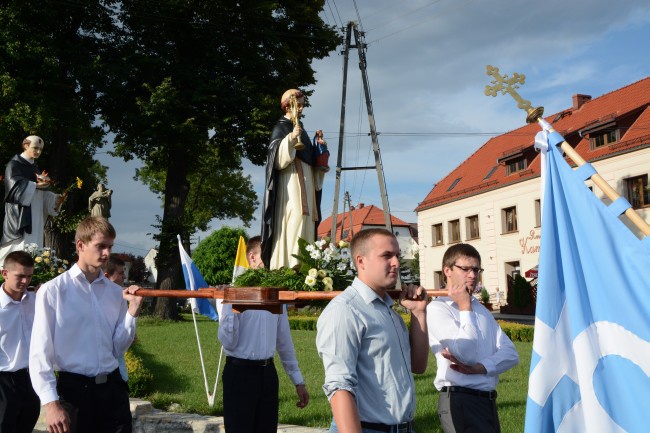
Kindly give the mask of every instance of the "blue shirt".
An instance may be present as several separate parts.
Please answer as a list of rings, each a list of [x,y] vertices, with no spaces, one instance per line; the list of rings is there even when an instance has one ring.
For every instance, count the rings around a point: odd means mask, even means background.
[[[323,388],[329,400],[337,390],[345,390],[354,395],[361,421],[391,425],[413,420],[415,408],[414,380],[411,374],[410,351],[408,331],[401,317],[392,308],[393,302],[388,294],[383,298],[357,278],[344,292],[329,303],[318,319],[316,345],[325,368],[325,381]]]

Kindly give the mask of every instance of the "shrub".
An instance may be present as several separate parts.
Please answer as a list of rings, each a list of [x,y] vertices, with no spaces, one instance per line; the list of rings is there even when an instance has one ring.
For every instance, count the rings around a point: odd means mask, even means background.
[[[480,298],[482,303],[487,303],[490,301],[490,297],[488,292],[486,288],[484,287],[482,287],[480,293]]]
[[[532,301],[531,293],[532,289],[530,284],[525,278],[520,275],[516,275],[514,281],[513,287],[514,295],[514,305],[519,308],[525,308],[531,305]]]
[[[316,324],[317,324],[318,317],[310,316],[306,317],[296,316],[290,316],[289,319],[289,325],[292,330],[317,330]]]
[[[206,282],[211,285],[224,284],[229,284],[232,279],[233,267],[238,246],[239,239],[240,235],[247,239],[246,232],[240,228],[232,228],[224,226],[220,229],[215,231],[199,243],[192,255],[192,259],[201,272]]]
[[[534,327],[530,325],[526,325],[512,322],[498,321],[503,331],[512,341],[531,342],[533,341],[534,331]]]
[[[125,355],[125,359],[127,367],[129,389],[131,397],[143,397],[147,395],[152,391],[153,379],[154,379],[153,375],[140,358],[135,355],[130,351],[127,351]]]

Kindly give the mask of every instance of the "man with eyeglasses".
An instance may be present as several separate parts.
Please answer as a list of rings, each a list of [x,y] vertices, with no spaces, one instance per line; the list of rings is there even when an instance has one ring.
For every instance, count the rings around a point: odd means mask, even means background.
[[[444,253],[442,266],[449,295],[433,300],[427,307],[427,324],[430,347],[437,359],[437,370],[434,385],[439,392],[438,413],[444,433],[481,432],[501,432],[496,403],[498,376],[519,363],[518,354],[512,342],[502,330],[490,312],[472,296],[482,274],[480,253],[472,246],[467,244],[455,244]]]

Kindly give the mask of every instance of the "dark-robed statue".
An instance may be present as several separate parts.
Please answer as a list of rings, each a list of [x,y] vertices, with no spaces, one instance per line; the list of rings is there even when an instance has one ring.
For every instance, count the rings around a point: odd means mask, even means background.
[[[44,227],[48,216],[56,216],[61,203],[59,195],[49,191],[51,181],[46,172],[42,172],[35,164],[36,159],[42,154],[44,143],[39,136],[28,136],[22,143],[23,153],[14,156],[7,164],[4,177],[5,203],[4,207],[5,213],[0,249],[0,264],[4,261],[5,256],[13,251],[23,250],[25,245],[33,244],[43,248],[44,240]]]
[[[311,242],[315,240],[317,226],[321,218],[320,205],[323,181],[325,171],[317,167],[318,146],[313,144],[304,130],[299,118],[303,110],[304,96],[298,89],[286,90],[281,99],[281,108],[285,116],[280,118],[273,129],[268,150],[266,169],[266,185],[264,201],[262,225],[262,260],[267,268],[294,267],[299,263],[292,255],[298,253],[298,237]]]

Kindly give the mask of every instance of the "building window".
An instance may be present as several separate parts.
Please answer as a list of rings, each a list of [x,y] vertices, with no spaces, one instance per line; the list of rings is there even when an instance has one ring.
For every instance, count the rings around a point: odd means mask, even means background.
[[[441,271],[434,271],[434,287],[439,288],[444,288],[445,284],[444,285],[443,272]]]
[[[650,189],[648,185],[648,175],[642,175],[626,179],[626,182],[628,194],[628,200],[634,209],[638,209],[646,207],[650,207]]]
[[[541,227],[541,201],[542,200],[538,199],[534,201],[535,217],[535,227]]]
[[[452,220],[454,221],[449,221],[448,226],[449,233],[450,243],[453,243],[460,242],[460,221],[458,220]]]
[[[506,175],[510,175],[515,173],[521,171],[525,170],[527,167],[527,163],[526,158],[522,157],[520,158],[511,160],[506,162]]]
[[[485,177],[484,176],[483,180],[486,180],[490,178],[498,168],[499,166],[500,165],[495,165],[497,166],[492,167]]]
[[[480,237],[479,226],[479,222],[478,215],[474,215],[466,218],[466,229],[467,231],[466,236],[468,240],[477,239]]]
[[[590,142],[592,150],[600,147],[614,143],[619,141],[619,129],[613,129],[612,130],[600,131],[596,133],[590,134]]]
[[[510,207],[502,209],[502,232],[507,233],[516,232],[518,229],[517,216],[516,207]]]
[[[458,178],[454,180],[454,181],[448,189],[447,192],[448,192],[454,189],[459,182],[462,178]]]
[[[436,246],[443,245],[443,236],[442,223],[432,225],[432,246]]]

